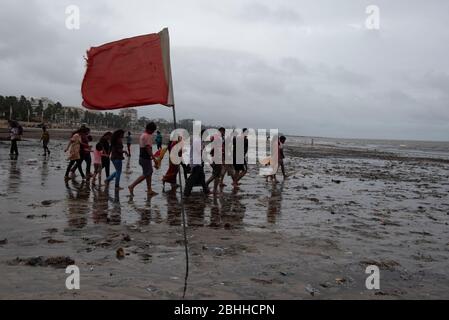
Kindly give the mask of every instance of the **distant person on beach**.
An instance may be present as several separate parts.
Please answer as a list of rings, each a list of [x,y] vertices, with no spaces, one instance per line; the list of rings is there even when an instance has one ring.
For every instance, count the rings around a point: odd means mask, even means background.
[[[105,169],[106,177],[106,178],[110,176],[110,167],[111,159],[110,161],[111,148],[110,144],[112,136],[112,132],[108,132],[103,135],[99,142],[102,146],[103,150],[102,161],[102,169]]]
[[[50,151],[48,147],[48,146],[50,139],[50,135],[46,127],[44,125],[42,128],[42,133],[40,141],[42,142],[44,151],[44,156],[48,155],[46,154],[50,155]]]
[[[99,184],[101,187],[102,171],[102,159],[105,155],[103,151],[103,145],[100,143],[98,143],[94,151],[94,174],[92,180],[92,185],[96,185],[96,180],[98,176],[98,180]]]
[[[223,145],[223,163],[222,170],[220,178],[220,187],[222,188],[226,187],[226,184],[224,184],[224,179],[227,173],[232,179],[233,183],[233,187],[236,188],[238,187],[238,183],[237,178],[238,178],[238,174],[234,168],[234,166],[235,162],[231,163],[226,163],[226,156],[227,152],[230,152],[231,148],[230,144],[234,142],[234,138],[228,142],[225,136],[226,130],[223,128],[221,128],[220,131],[222,133]]]
[[[285,160],[284,146],[286,142],[287,138],[285,136],[281,136],[279,140],[279,164],[281,168],[284,179],[288,177],[286,173],[285,169],[284,158]]]
[[[125,152],[124,149],[123,140],[125,135],[125,130],[117,130],[112,134],[111,141],[111,160],[113,164],[116,171],[105,180],[107,186],[115,179],[115,188],[117,192],[123,189],[120,186],[120,182],[123,166],[124,154],[128,155],[126,150]]]
[[[19,124],[15,121],[9,121],[9,129],[11,145],[10,150],[10,155],[14,155],[17,156],[19,155],[18,148],[18,141],[20,141],[21,137],[19,126]]]
[[[287,140],[285,136],[281,136],[278,141],[278,158],[277,167],[275,168],[271,168],[272,164],[272,163],[271,159],[267,159],[268,161],[267,160],[265,164],[267,167],[267,171],[265,171],[270,173],[266,175],[265,175],[267,183],[270,179],[273,183],[278,183],[277,177],[276,176],[278,172],[280,166],[283,176],[284,180],[288,177],[285,170],[285,166],[284,161],[285,157],[284,150],[284,145],[286,141]]]
[[[249,147],[248,136],[247,138],[248,128],[247,130],[246,128],[242,130],[242,134],[238,137],[234,137],[233,145],[234,149],[233,153],[234,167],[237,176],[237,180],[238,182],[247,174],[248,168],[247,162],[247,158]],[[243,163],[239,163],[237,162],[241,162],[237,160],[242,160],[237,157],[238,148],[238,142],[243,142],[244,147],[243,149],[243,153],[242,157],[243,159]]]
[[[162,149],[163,139],[163,137],[160,131],[157,131],[157,135],[156,136],[155,141],[157,145],[157,149],[160,150]]]
[[[144,132],[141,136],[139,141],[140,149],[140,154],[139,163],[142,168],[142,175],[132,184],[128,188],[131,196],[134,196],[134,190],[138,185],[144,181],[146,181],[148,190],[147,189],[148,196],[152,197],[157,195],[157,193],[153,191],[152,186],[153,165],[154,157],[152,148],[154,141],[153,135],[157,128],[155,123],[151,122],[146,126],[146,130]]]
[[[128,156],[130,159],[131,155],[131,147],[133,142],[132,133],[130,132],[128,132],[127,139],[126,137],[127,143]]]
[[[73,171],[69,178],[69,175],[75,165],[75,169],[78,169],[81,175],[83,180],[85,180],[85,176],[81,164],[81,158],[80,154],[81,148],[81,130],[78,130],[73,133],[68,145],[65,151],[67,155],[67,159],[69,160],[69,164],[66,171],[65,178],[66,182],[75,177]]]

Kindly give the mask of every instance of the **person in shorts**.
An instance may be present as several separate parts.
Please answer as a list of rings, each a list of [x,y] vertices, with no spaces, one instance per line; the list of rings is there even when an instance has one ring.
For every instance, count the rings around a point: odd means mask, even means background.
[[[140,148],[140,154],[139,163],[142,168],[142,175],[131,185],[128,188],[131,196],[134,196],[134,189],[141,183],[146,180],[148,189],[148,196],[152,197],[157,195],[157,193],[153,191],[152,185],[153,165],[154,158],[152,149],[154,141],[153,135],[157,128],[156,124],[152,122],[147,125],[145,132],[141,136],[139,140]]]

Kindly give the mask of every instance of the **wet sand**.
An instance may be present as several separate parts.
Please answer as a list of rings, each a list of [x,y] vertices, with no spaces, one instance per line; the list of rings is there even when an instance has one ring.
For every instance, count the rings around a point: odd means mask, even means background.
[[[221,196],[204,198],[198,189],[186,203],[190,257],[190,273],[187,292],[187,299],[410,299],[449,298],[449,241],[448,235],[449,212],[449,163],[445,160],[408,158],[368,151],[299,145],[289,147],[286,165],[291,175],[285,182],[274,185],[257,176],[257,168],[253,168],[236,194],[228,186]],[[63,179],[66,162],[61,151],[65,142],[52,142],[53,155],[48,159],[44,159],[40,145],[33,140],[20,143],[21,155],[17,161],[9,159],[8,143],[0,142],[0,273],[0,299],[178,299],[183,296],[185,260],[179,195],[162,193],[161,178],[168,164],[155,174],[155,188],[160,194],[152,199],[147,199],[142,185],[133,200],[129,199],[126,191],[116,194],[103,188],[92,188],[78,180],[65,184]],[[73,261],[81,269],[81,290],[75,292],[65,289],[65,265]],[[377,264],[381,270],[380,290],[370,291],[365,288],[366,265]],[[125,164],[122,185],[126,186],[140,174],[136,158]],[[117,259],[116,253],[122,247],[126,253],[124,259]]]

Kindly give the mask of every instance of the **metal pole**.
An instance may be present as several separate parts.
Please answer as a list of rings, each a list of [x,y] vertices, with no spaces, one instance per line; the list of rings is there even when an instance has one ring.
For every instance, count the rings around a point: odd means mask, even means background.
[[[179,168],[179,184],[180,188],[181,204],[182,218],[183,222],[184,242],[185,246],[186,262],[186,270],[185,283],[183,295],[184,299],[186,295],[189,273],[189,253],[188,246],[187,229],[186,218],[184,202],[184,197],[182,180],[181,165]],[[173,109],[173,113],[174,127],[175,131],[177,128],[177,124],[176,109],[174,104],[172,108]]]

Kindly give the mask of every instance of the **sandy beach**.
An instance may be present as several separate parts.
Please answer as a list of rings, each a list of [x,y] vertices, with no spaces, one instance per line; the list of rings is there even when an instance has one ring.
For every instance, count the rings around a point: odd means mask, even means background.
[[[190,257],[190,271],[186,298],[191,299],[449,299],[449,271],[447,264],[449,253],[448,225],[449,221],[449,160],[407,156],[382,152],[332,146],[291,143],[287,148],[289,179],[275,186],[257,175],[257,168],[253,167],[236,194],[229,186],[221,196],[205,198],[198,189],[186,203]],[[45,159],[38,141],[30,139],[19,144],[21,155],[17,161],[9,158],[9,143],[0,141],[0,273],[0,299],[178,299],[183,297],[185,262],[179,194],[162,193],[161,178],[167,168],[167,162],[154,176],[158,197],[147,199],[142,186],[132,201],[125,190],[119,194],[82,183],[80,179],[65,184],[63,178],[66,163],[62,151],[65,140],[51,141],[51,158]],[[81,291],[68,291],[65,286],[65,266],[74,263],[81,269]],[[368,265],[378,265],[381,271],[380,290],[367,291],[365,270]],[[136,158],[126,161],[122,185],[127,185],[141,173]],[[117,259],[116,251],[124,248],[125,259]]]

